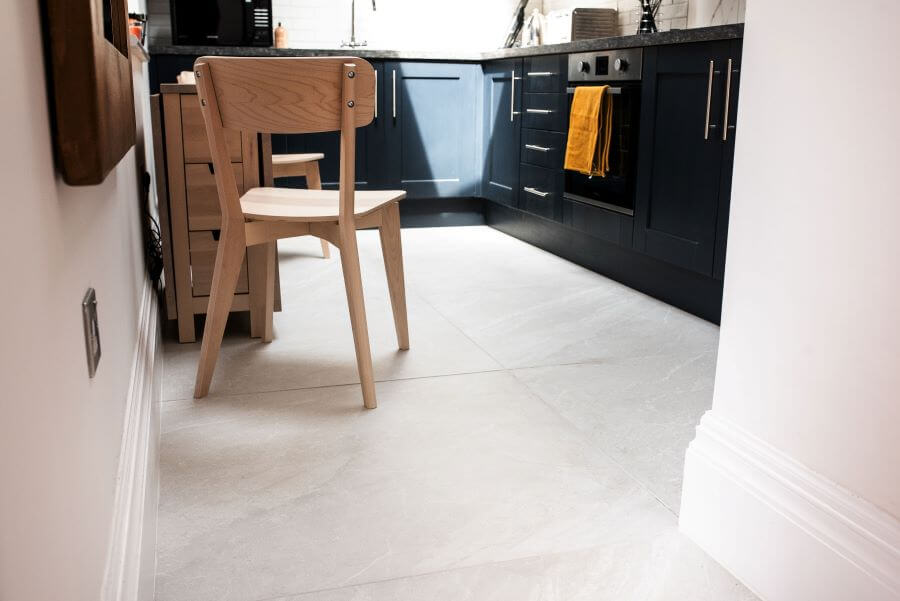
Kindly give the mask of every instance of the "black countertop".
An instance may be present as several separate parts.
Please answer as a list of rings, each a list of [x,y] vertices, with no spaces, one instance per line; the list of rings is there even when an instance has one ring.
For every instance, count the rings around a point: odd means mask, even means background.
[[[156,44],[150,46],[150,55],[172,55],[195,56],[212,55],[270,57],[354,56],[366,59],[443,61],[452,62],[472,62],[541,55],[594,51],[741,38],[743,34],[744,24],[718,26],[677,30],[656,33],[593,39],[561,44],[521,48],[499,49],[482,52],[445,50],[441,51],[403,51],[360,48],[317,49],[254,47],[191,46]]]

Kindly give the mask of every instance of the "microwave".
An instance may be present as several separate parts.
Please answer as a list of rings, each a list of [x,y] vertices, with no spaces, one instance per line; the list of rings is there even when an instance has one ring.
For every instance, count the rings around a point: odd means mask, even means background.
[[[273,38],[271,0],[170,0],[170,7],[173,43],[179,45],[228,46],[273,46]]]

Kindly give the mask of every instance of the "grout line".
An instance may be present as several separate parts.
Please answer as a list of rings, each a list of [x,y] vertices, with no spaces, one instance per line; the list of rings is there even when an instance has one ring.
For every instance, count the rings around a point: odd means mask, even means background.
[[[345,382],[339,383],[294,387],[266,390],[237,392],[212,395],[203,397],[211,400],[241,396],[312,390],[356,386],[360,386],[360,382]],[[376,384],[385,383],[411,381],[435,378],[441,378],[502,372],[510,370],[501,367],[500,368],[477,371],[415,376],[376,380]],[[173,398],[160,401],[160,403],[168,403],[198,400],[191,397],[184,398]]]
[[[410,579],[426,577],[472,569],[537,560],[556,557],[598,549],[605,549],[605,545],[597,544],[592,544],[583,547],[530,555],[477,563],[469,565],[462,565],[418,573],[397,576],[381,579],[297,592],[256,599],[251,601],[292,601],[304,596],[351,589],[359,587],[382,584]],[[621,544],[616,542],[613,546]]]
[[[670,507],[651,488],[628,469],[624,465],[608,452],[592,441],[588,434],[582,430],[573,422],[546,401],[543,397],[538,394],[525,382],[518,377],[514,370],[510,370],[512,377],[524,387],[530,395],[548,408],[571,428],[585,443],[590,448],[601,454],[615,465],[641,488],[647,492],[652,497],[666,510],[670,512],[677,520],[680,515]]]

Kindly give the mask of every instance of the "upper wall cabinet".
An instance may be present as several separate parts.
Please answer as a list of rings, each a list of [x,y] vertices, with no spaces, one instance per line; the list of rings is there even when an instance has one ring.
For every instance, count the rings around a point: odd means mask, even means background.
[[[640,153],[636,191],[634,244],[636,249],[656,258],[705,275],[720,275],[724,265],[724,238],[726,230],[731,174],[740,54],[740,41],[725,41],[646,48],[644,52]]]
[[[488,63],[484,67],[483,164],[482,197],[510,206],[516,206],[519,182],[519,149],[521,133],[522,81],[522,59],[513,59]]]
[[[480,175],[479,159],[480,155],[476,132],[480,118],[480,81],[481,67],[477,64],[405,62],[387,62],[383,78],[385,137],[384,153],[380,158],[386,185],[406,190],[409,196],[416,198],[474,196],[477,192]]]

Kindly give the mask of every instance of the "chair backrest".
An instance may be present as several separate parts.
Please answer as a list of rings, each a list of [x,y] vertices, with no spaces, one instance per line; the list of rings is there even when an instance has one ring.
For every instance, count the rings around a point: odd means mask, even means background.
[[[375,71],[367,61],[353,57],[301,58],[256,58],[207,56],[199,58],[195,63],[198,93],[215,168],[217,186],[224,227],[244,222],[223,130],[228,129],[257,133],[309,133],[341,130],[340,180],[340,218],[352,220],[355,173],[355,129],[369,124],[374,119],[375,97]]]

